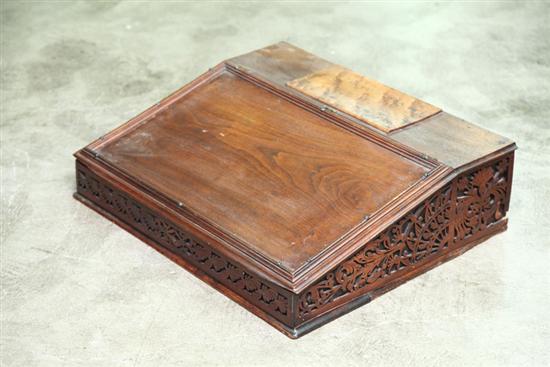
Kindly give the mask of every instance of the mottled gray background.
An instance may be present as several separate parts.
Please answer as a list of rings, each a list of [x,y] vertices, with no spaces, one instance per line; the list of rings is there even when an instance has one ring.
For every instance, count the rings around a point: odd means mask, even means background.
[[[402,3],[263,3],[105,2],[39,2],[3,1],[1,12],[2,233],[1,258],[2,305],[1,356],[2,366],[255,366],[291,366],[439,365],[446,366],[513,365],[540,366],[550,364],[550,164],[550,3],[540,2]],[[360,309],[299,340],[293,342],[114,225],[72,199],[75,187],[73,152],[148,107],[221,60],[279,41],[285,40],[442,107],[449,112],[518,141],[509,229],[459,258],[416,279]]]

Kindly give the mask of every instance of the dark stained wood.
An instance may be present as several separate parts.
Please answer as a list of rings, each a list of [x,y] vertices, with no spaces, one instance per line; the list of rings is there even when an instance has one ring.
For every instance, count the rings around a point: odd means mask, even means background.
[[[378,133],[392,133],[388,136],[390,141],[400,143],[430,157],[437,159],[451,167],[456,168],[505,148],[514,148],[514,142],[506,138],[443,112],[434,115],[402,129],[391,130],[376,129]],[[248,72],[290,93],[296,92],[286,83],[328,69],[341,67],[285,42],[281,42],[272,46],[230,59],[228,63]],[[377,127],[366,123],[355,116],[342,114],[356,124],[372,129]],[[305,101],[310,97],[306,94],[302,94]]]
[[[509,154],[476,168],[457,177],[399,220],[384,230],[355,253],[301,294],[298,305],[298,320],[305,321],[337,305],[379,288],[382,284],[407,273],[430,259],[440,256],[486,235],[488,229],[503,219],[508,206],[513,155]]]
[[[291,323],[291,316],[290,311],[292,296],[289,292],[284,290],[254,274],[236,261],[228,258],[205,242],[184,231],[161,213],[142,204],[131,195],[121,190],[117,189],[116,185],[94,173],[81,164],[77,162],[77,175],[78,199],[133,232],[141,238],[149,239],[160,249],[183,260],[183,264],[193,268],[194,272],[200,271],[233,292],[246,297],[250,303],[263,310],[273,313],[273,318],[286,323]]]
[[[282,86],[289,81],[295,79],[303,77],[313,72],[325,69],[335,65],[332,63],[316,56],[286,42],[279,42],[279,43],[227,60],[228,64],[236,66],[244,67],[248,73],[268,79],[272,82]]]
[[[372,142],[337,127],[329,122],[230,73],[224,72],[219,77],[189,93],[145,123],[96,151],[105,160],[154,189],[165,194],[201,217],[206,218],[244,242],[272,261],[293,271],[357,225],[411,185],[420,180],[429,169],[406,159]]]
[[[484,129],[444,112],[435,116],[405,129],[397,131],[390,137],[430,156],[435,157],[441,162],[451,167],[456,168],[466,165],[490,154],[514,146],[514,141]]]
[[[335,100],[324,100],[307,88],[291,88],[286,83],[299,78],[307,82],[334,65],[285,42],[229,60],[219,65],[138,116],[74,154],[77,159],[77,199],[130,232],[292,338],[300,336],[453,257],[506,228],[510,197],[515,143],[442,112],[424,118],[436,110],[418,103],[411,97],[391,92],[403,105],[386,115],[388,125],[380,126],[356,112],[379,109],[378,100],[359,97],[375,83],[345,72],[352,82],[342,90],[327,84],[325,90],[341,93]],[[416,121],[409,110],[410,106],[420,106]],[[326,108],[327,101],[340,110]],[[342,91],[348,101],[341,103]]]

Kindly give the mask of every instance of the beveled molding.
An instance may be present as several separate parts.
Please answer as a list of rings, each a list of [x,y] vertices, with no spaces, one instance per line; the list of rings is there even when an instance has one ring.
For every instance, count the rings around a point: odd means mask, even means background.
[[[402,144],[387,138],[375,132],[349,121],[314,101],[310,102],[305,100],[226,63],[221,63],[163,100],[121,126],[98,139],[85,148],[75,153],[75,157],[84,164],[99,167],[125,180],[146,194],[152,201],[161,202],[179,215],[180,219],[193,224],[214,241],[220,242],[237,252],[246,266],[254,268],[272,278],[273,282],[293,292],[304,290],[313,278],[320,275],[353,252],[356,247],[373,236],[383,227],[399,216],[401,212],[418,201],[428,188],[437,187],[453,172],[451,168]],[[309,260],[296,270],[292,271],[266,257],[230,233],[224,231],[179,203],[165,196],[132,177],[103,159],[97,151],[102,146],[153,118],[163,109],[196,88],[216,78],[223,72],[229,72],[250,82],[315,114],[352,133],[377,144],[403,157],[429,169],[426,175],[417,182],[360,223],[354,228],[327,246],[325,250]],[[324,261],[330,257],[330,261]]]
[[[88,166],[77,161],[77,187],[76,198],[141,239],[229,297],[244,306],[291,338],[297,338],[369,301],[404,282],[462,253],[487,238],[505,229],[507,222],[505,215],[509,207],[514,151],[495,157],[482,165],[463,172],[430,194],[406,214],[384,229],[376,236],[301,292],[291,292],[249,270],[232,254],[227,253],[192,228],[179,228],[161,203],[145,205],[139,192],[106,171],[96,170],[98,166]]]

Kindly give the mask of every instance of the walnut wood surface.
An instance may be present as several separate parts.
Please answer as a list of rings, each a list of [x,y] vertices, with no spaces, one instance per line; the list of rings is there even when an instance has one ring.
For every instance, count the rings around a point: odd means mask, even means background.
[[[421,179],[428,169],[372,142],[335,126],[329,122],[230,73],[224,71],[217,78],[187,94],[145,123],[95,150],[101,158],[160,192],[240,239],[273,261],[291,270],[295,270],[413,184]]]
[[[507,221],[505,215],[509,205],[513,164],[513,152],[464,173],[452,180],[374,238],[300,294],[289,292],[272,283],[193,235],[188,231],[182,229],[162,213],[143,204],[141,194],[129,194],[110,178],[102,177],[81,163],[77,163],[77,191],[76,198],[145,241],[158,250],[292,338],[299,337],[371,300],[402,283],[460,254],[488,237],[505,229]]]
[[[80,163],[77,163],[77,192],[83,198],[128,226],[141,235],[152,240],[156,244],[183,259],[189,264],[238,295],[245,296],[248,301],[261,309],[268,312],[275,318],[291,325],[290,304],[292,299],[290,293],[261,278],[237,262],[228,258],[191,234],[183,230],[176,224],[162,214],[140,203],[138,199],[116,188],[113,184],[102,178]]]
[[[513,153],[471,170],[459,176],[382,232],[349,258],[327,274],[300,295],[298,307],[298,320],[306,320],[331,308],[380,287],[388,281],[412,270],[432,258],[456,248],[462,247],[471,240],[485,235],[490,228],[503,219],[508,208],[510,195],[513,158]]]
[[[339,66],[333,66],[287,82],[287,85],[328,105],[357,118],[372,126],[387,132],[402,128],[440,112],[438,108],[401,92]]]
[[[506,228],[511,189],[515,143],[443,112],[385,134],[349,113],[328,109],[318,100],[287,86],[288,82],[334,66],[330,63],[284,42],[224,62],[133,119],[77,152],[77,199],[135,235],[292,338],[298,337],[453,257]]]
[[[303,77],[311,73],[331,67],[336,65],[332,63],[286,42],[281,42],[228,60],[228,64],[246,67],[248,73],[268,79],[274,83],[282,86],[289,81],[295,79]]]
[[[478,127],[445,113],[441,112],[402,129],[398,129],[386,135],[388,141],[397,142],[448,165],[453,168],[457,168],[496,152],[504,148],[514,148],[514,142],[502,136]],[[285,42],[281,42],[228,60],[229,64],[237,67],[289,93],[299,93],[301,98],[307,99],[311,98],[306,94],[300,93],[286,85],[292,81],[323,70],[339,66]],[[351,115],[341,114],[359,126],[361,125],[368,129],[373,129],[372,126]],[[376,133],[384,133],[384,130],[376,129]]]
[[[436,115],[410,127],[397,131],[391,135],[392,139],[403,143],[430,156],[435,157],[441,162],[451,167],[461,167],[500,150],[514,145],[513,141],[507,138],[486,130],[449,114],[444,111]]]

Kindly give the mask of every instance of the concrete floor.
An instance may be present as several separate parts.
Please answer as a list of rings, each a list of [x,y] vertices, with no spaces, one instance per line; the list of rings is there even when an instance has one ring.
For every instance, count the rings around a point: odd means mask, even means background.
[[[2,5],[1,74],[2,131],[1,360],[2,366],[286,366],[440,365],[445,366],[550,365],[550,162],[550,2],[429,3],[384,5],[380,3],[282,3],[96,2],[37,2],[3,1]],[[290,340],[122,230],[72,199],[75,186],[72,153],[97,137],[115,127],[222,60],[281,40],[285,40],[430,102],[468,120],[513,139],[518,143],[509,230],[453,261],[419,277],[371,303],[297,341]]]

